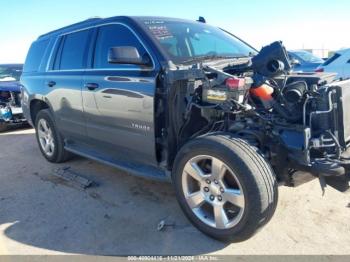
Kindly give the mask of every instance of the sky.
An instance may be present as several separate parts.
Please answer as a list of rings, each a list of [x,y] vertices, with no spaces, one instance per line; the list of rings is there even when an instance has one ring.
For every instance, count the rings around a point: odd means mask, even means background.
[[[35,0],[0,0],[0,63],[23,62],[31,43],[40,35],[55,29],[96,16],[105,17],[124,15],[142,15],[175,17],[196,20],[199,16],[203,16],[209,24],[223,28],[240,37],[253,46],[258,49],[276,40],[282,40],[287,49],[299,49],[303,48],[316,49],[326,49],[335,50],[350,46],[350,36],[349,32],[350,24],[350,1],[346,0],[266,0],[262,1],[254,0],[174,0],[170,1],[164,0]]]

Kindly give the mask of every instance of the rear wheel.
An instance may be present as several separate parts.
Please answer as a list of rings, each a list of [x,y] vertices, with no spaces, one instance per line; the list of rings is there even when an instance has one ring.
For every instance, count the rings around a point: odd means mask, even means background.
[[[173,177],[177,197],[181,207],[188,218],[198,229],[210,236],[220,240],[229,241],[242,241],[249,238],[262,226],[270,220],[276,208],[278,192],[275,176],[270,166],[256,149],[244,141],[226,134],[215,134],[195,139],[184,146],[179,152],[174,164]]]
[[[64,142],[62,137],[59,133],[55,125],[52,115],[48,109],[45,109],[40,111],[37,115],[35,125],[36,133],[36,137],[41,151],[44,156],[47,160],[51,162],[58,163],[66,161],[70,157],[70,153],[64,149]]]

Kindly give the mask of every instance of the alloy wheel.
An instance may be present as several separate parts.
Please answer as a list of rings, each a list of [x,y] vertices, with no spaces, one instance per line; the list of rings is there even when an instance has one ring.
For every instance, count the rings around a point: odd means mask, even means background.
[[[182,187],[185,198],[188,205],[192,211],[201,221],[210,226],[219,229],[228,229],[237,225],[242,218],[245,206],[245,200],[242,187],[235,173],[222,161],[215,157],[204,155],[200,155],[189,160],[185,165],[182,176]]]
[[[37,127],[38,136],[41,148],[48,157],[52,157],[54,153],[55,147],[55,143],[53,135],[52,130],[48,123],[45,119],[40,119],[38,123],[38,129]]]

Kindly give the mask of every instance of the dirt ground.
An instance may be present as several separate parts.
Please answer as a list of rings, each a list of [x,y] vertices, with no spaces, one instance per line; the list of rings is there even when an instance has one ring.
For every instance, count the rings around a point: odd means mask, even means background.
[[[318,181],[314,180],[297,188],[280,187],[278,208],[271,222],[251,239],[241,243],[225,244],[206,237],[192,226],[182,213],[176,201],[172,184],[150,181],[129,175],[107,166],[79,157],[63,164],[50,164],[41,155],[37,146],[33,129],[15,129],[0,135],[0,254],[92,254],[96,255],[165,254],[189,254],[193,255],[210,254],[350,254],[350,195],[342,194],[328,187],[323,197]],[[85,190],[54,175],[66,168],[94,181],[95,185]],[[163,231],[157,231],[157,225],[163,218],[169,226],[165,227]]]

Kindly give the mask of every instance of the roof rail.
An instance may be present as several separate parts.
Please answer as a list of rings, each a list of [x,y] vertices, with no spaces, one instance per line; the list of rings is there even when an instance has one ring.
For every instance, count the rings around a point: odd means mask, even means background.
[[[75,23],[58,29],[51,31],[42,35],[40,35],[38,39],[42,38],[43,37],[47,36],[56,32],[62,31],[66,29],[70,29],[69,28],[78,26],[84,24],[88,22],[92,22],[97,21],[102,19],[104,18],[98,17],[92,17],[90,18],[89,18],[80,22]]]

